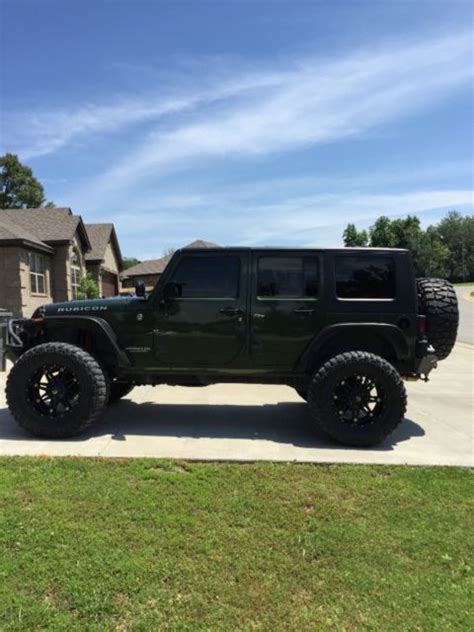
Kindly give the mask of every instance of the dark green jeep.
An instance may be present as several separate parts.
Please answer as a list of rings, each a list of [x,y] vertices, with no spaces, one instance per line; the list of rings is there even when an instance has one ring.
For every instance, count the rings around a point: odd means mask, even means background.
[[[7,402],[17,422],[33,434],[44,437],[70,437],[88,428],[110,403],[129,393],[134,386],[166,384],[196,387],[221,382],[284,384],[292,386],[308,404],[315,425],[341,443],[365,447],[382,441],[402,422],[407,404],[403,379],[426,378],[438,361],[448,356],[455,342],[458,320],[456,294],[447,280],[415,279],[410,253],[404,250],[374,249],[329,249],[319,250],[218,248],[176,251],[155,289],[147,296],[139,286],[135,297],[55,303],[39,308],[30,319],[9,322],[7,348],[15,363],[7,380]]]

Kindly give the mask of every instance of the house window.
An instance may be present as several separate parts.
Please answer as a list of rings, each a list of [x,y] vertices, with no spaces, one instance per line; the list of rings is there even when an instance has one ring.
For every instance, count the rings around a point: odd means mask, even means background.
[[[77,253],[73,252],[71,259],[71,277],[72,293],[74,298],[77,298],[78,293],[82,276],[78,258]]]
[[[47,293],[46,288],[45,263],[43,256],[35,253],[29,253],[28,255],[30,272],[30,285],[32,294],[41,294],[43,295]]]

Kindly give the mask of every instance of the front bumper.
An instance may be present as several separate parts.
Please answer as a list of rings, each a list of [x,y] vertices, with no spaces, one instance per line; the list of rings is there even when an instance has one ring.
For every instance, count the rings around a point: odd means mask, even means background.
[[[24,342],[22,338],[23,330],[23,324],[24,320],[16,319],[10,319],[0,324],[0,371],[6,371],[6,360],[15,361],[24,350]]]

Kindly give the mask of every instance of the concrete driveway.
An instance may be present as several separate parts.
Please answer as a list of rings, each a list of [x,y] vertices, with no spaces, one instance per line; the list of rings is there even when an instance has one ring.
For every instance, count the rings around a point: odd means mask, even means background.
[[[474,345],[474,299],[470,297],[470,293],[474,291],[474,285],[467,286],[456,286],[456,291],[460,312],[460,321],[458,333],[458,340],[467,343]]]
[[[125,457],[168,457],[184,459],[273,460],[278,461],[416,464],[473,466],[473,371],[474,351],[471,346],[459,343],[450,357],[438,367],[429,383],[408,383],[409,403],[406,419],[392,436],[381,445],[371,449],[352,449],[339,446],[313,430],[306,405],[290,387],[236,384],[211,386],[203,388],[161,387],[137,387],[128,398],[110,407],[102,421],[86,435],[66,441],[35,440],[18,428],[5,406],[4,387],[4,373],[0,379],[0,455],[67,455]]]

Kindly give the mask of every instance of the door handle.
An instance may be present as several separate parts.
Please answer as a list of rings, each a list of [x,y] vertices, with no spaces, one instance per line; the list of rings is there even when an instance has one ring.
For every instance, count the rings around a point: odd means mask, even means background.
[[[242,315],[243,311],[239,308],[225,307],[220,309],[220,313],[230,316],[237,315]]]
[[[294,313],[301,314],[311,314],[315,313],[316,310],[315,309],[305,308],[296,308],[298,309],[293,309]]]

